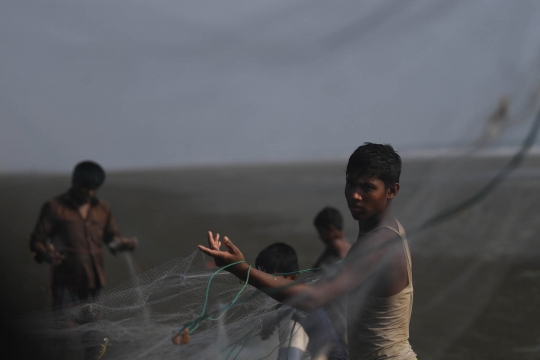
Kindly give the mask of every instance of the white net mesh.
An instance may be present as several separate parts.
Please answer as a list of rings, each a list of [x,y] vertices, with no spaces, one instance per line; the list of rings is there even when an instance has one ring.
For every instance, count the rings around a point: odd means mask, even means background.
[[[28,339],[40,339],[31,342],[38,347],[43,358],[52,359],[83,357],[98,358],[107,337],[106,359],[261,359],[276,356],[279,343],[275,335],[262,342],[260,335],[263,328],[264,317],[270,318],[277,315],[277,302],[252,287],[241,284],[237,278],[225,272],[216,272],[217,268],[209,269],[205,263],[197,264],[198,254],[194,253],[189,258],[173,260],[136,277],[93,302],[83,302],[28,317],[21,324]],[[172,344],[171,333],[188,325],[191,330],[191,343],[179,346]],[[315,279],[315,275],[304,274],[301,281],[311,281]]]
[[[93,302],[77,303],[64,308],[32,315],[20,322],[24,338],[30,340],[40,357],[47,359],[93,358],[122,359],[257,359],[276,358],[280,343],[276,335],[266,336],[268,319],[278,318],[277,302],[225,272],[219,272],[201,260],[202,256],[196,252],[187,258],[174,260],[140,274]],[[410,164],[409,176],[403,181],[411,186],[404,188],[403,202],[398,207],[402,220],[410,226],[410,239],[418,255],[472,257],[472,261],[462,268],[417,310],[416,314],[438,313],[450,302],[462,304],[470,297],[469,306],[453,312],[458,315],[455,322],[444,319],[448,340],[440,342],[440,353],[478,317],[513,257],[522,255],[519,250],[535,252],[529,245],[510,247],[510,242],[524,224],[534,222],[534,202],[519,176],[512,176],[533,143],[540,124],[540,116],[536,116],[520,150],[503,160],[482,155],[484,137],[469,149],[450,157],[441,158],[436,162],[417,162]],[[171,342],[171,332],[185,328],[190,330],[190,343],[177,346]],[[488,268],[494,271],[481,286],[473,286]],[[300,281],[309,282],[319,278],[313,273],[303,273]],[[505,212],[493,211],[502,197],[507,208]],[[527,111],[532,115],[537,109],[538,103],[534,100]],[[504,180],[518,186],[515,190],[511,185],[500,187]],[[127,261],[133,271],[130,255],[126,255]],[[471,242],[471,238],[484,240]],[[492,136],[485,143],[495,140]],[[487,223],[491,226],[478,226]]]

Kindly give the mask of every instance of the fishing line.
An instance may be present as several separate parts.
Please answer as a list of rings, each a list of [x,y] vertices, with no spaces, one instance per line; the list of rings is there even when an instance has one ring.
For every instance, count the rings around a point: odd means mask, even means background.
[[[412,234],[416,234],[441,223],[449,219],[485,199],[492,192],[510,175],[520,166],[529,150],[533,146],[540,129],[540,112],[539,110],[532,126],[522,144],[520,149],[504,167],[482,188],[474,195],[458,204],[444,210],[430,218],[417,228],[409,232]]]

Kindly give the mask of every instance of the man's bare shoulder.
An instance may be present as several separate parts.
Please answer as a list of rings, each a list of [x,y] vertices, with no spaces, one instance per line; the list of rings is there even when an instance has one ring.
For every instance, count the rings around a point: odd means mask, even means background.
[[[356,251],[363,249],[370,249],[374,247],[388,246],[392,244],[399,243],[402,241],[398,231],[392,228],[386,226],[382,226],[375,229],[368,233],[359,235],[357,240],[351,247],[349,252]]]
[[[403,249],[403,241],[398,232],[386,227],[380,227],[366,234],[361,234],[356,242],[352,246],[347,255],[344,262],[345,266],[368,268],[375,265],[380,266],[380,261],[384,259],[384,263],[397,257],[402,257]]]

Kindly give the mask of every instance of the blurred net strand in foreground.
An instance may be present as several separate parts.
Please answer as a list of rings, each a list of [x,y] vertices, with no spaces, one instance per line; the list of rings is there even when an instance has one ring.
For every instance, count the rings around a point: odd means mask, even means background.
[[[511,159],[497,174],[497,175],[475,194],[464,201],[445,210],[444,210],[425,221],[420,227],[408,232],[414,234],[436,225],[457,214],[481,201],[498,187],[514,170],[518,168],[523,161],[527,153],[534,144],[540,128],[540,111],[534,121],[532,127],[518,152]]]

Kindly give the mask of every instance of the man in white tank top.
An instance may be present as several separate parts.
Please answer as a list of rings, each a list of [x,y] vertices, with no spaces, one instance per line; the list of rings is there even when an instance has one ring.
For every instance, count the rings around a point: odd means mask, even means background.
[[[364,143],[350,156],[346,171],[345,198],[352,216],[359,223],[359,233],[356,243],[352,246],[342,264],[339,274],[330,280],[320,282],[314,285],[300,284],[291,285],[292,281],[270,275],[250,267],[243,262],[226,269],[241,279],[246,279],[249,271],[249,283],[281,302],[304,311],[312,311],[346,296],[347,306],[349,351],[351,360],[384,359],[414,360],[416,356],[408,341],[413,295],[411,261],[404,230],[399,222],[391,216],[391,202],[400,190],[399,178],[401,170],[401,159],[390,145]],[[199,246],[200,250],[213,257],[218,267],[245,260],[242,253],[228,238],[224,237],[225,252],[220,250],[221,245],[220,236],[208,232],[208,247]]]

